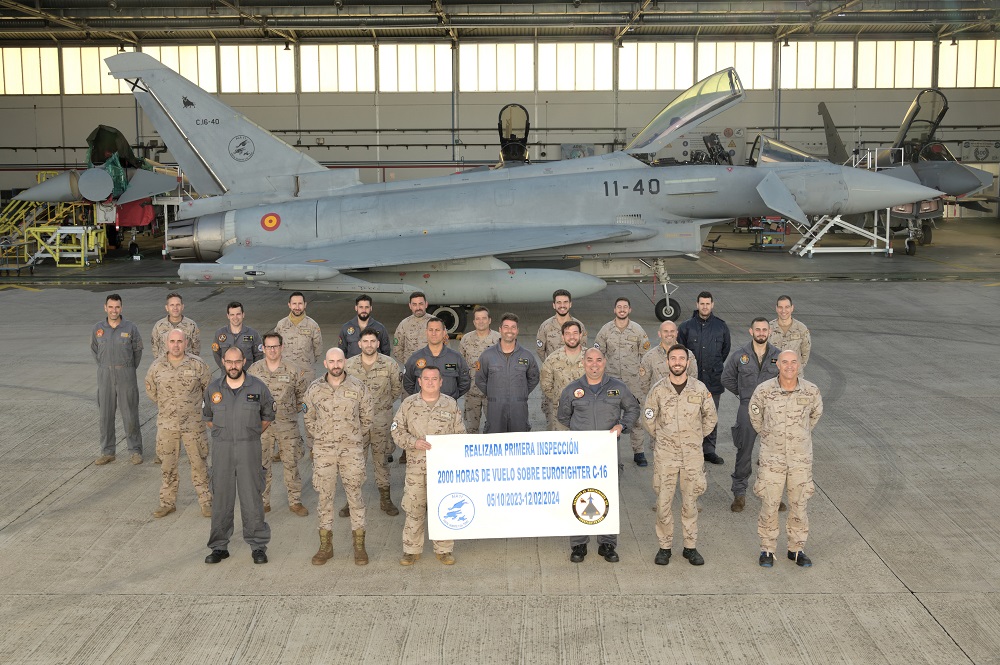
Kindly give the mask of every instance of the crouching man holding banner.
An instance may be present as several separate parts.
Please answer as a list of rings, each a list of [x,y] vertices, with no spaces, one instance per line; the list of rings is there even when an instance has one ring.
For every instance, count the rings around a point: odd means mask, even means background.
[[[584,357],[585,376],[569,384],[562,392],[558,407],[557,416],[560,423],[573,431],[609,430],[619,438],[623,432],[630,432],[636,424],[640,414],[640,405],[623,381],[605,374],[606,360],[601,350],[594,348],[587,350]],[[597,535],[599,545],[598,554],[611,564],[620,560],[616,551],[617,534]],[[570,542],[572,549],[570,560],[575,563],[581,563],[586,556],[589,535],[571,536]]]
[[[400,561],[400,565],[411,566],[420,558],[424,545],[427,516],[427,475],[426,452],[432,448],[425,437],[432,435],[465,434],[462,412],[454,399],[441,393],[442,379],[440,369],[432,365],[428,365],[421,370],[417,379],[420,390],[402,401],[391,425],[391,432],[394,442],[408,454],[404,490],[401,506],[406,514],[402,538],[404,555]],[[446,565],[455,564],[453,539],[433,541],[433,549],[439,561]]]

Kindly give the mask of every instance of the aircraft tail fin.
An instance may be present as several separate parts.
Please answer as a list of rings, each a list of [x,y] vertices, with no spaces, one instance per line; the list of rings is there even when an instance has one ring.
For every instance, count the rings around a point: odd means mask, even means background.
[[[831,162],[842,165],[846,164],[850,159],[850,155],[828,110],[824,102],[820,102],[818,106],[818,113],[823,117],[824,127],[828,149],[828,157]]]
[[[329,190],[358,184],[355,171],[329,171],[315,160],[270,133],[224,103],[148,55],[138,52],[117,54],[105,60],[114,78],[130,80],[136,98],[197,192],[204,195],[278,192],[295,196],[299,191],[299,175],[320,173]]]

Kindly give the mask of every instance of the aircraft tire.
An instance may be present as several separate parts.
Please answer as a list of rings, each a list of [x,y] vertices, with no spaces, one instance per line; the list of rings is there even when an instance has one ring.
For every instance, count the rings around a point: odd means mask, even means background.
[[[444,322],[446,331],[452,339],[458,333],[465,331],[467,320],[466,309],[459,305],[454,306],[434,305],[429,308],[431,315],[441,319]]]
[[[655,314],[657,319],[662,322],[667,320],[674,321],[678,320],[681,312],[679,302],[674,299],[663,298],[656,303],[655,308]]]
[[[932,227],[928,224],[923,224],[921,231],[921,236],[918,241],[920,245],[927,245],[931,244],[932,240]]]
[[[915,256],[916,252],[917,243],[910,239],[905,240],[905,253],[909,256]]]

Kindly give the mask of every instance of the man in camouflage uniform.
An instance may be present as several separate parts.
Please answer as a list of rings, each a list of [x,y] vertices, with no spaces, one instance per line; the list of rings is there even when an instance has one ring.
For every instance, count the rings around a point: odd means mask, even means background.
[[[408,303],[412,315],[403,319],[397,326],[393,340],[393,347],[392,356],[402,367],[412,354],[427,343],[425,314],[427,306],[426,296],[421,292],[415,292],[410,295]]]
[[[432,448],[425,438],[430,435],[465,434],[462,415],[455,400],[441,392],[441,374],[439,368],[428,365],[417,378],[421,391],[404,399],[394,417],[391,427],[392,435],[396,445],[409,453],[403,497],[401,505],[406,514],[402,538],[404,554],[399,563],[405,566],[413,565],[420,557],[424,547],[427,514],[426,451]],[[443,541],[433,541],[433,549],[439,561],[447,566],[456,563],[453,554],[454,540]]]
[[[156,519],[174,513],[179,481],[177,469],[182,441],[191,466],[191,478],[204,517],[211,517],[211,495],[209,489],[206,463],[209,446],[207,430],[201,418],[202,403],[205,391],[212,378],[212,370],[198,356],[186,353],[188,335],[180,328],[168,331],[166,338],[167,353],[153,361],[145,377],[145,391],[158,408],[156,450],[161,462],[162,481],[159,497],[160,507],[152,514]]]
[[[483,351],[499,342],[500,338],[499,332],[490,330],[491,319],[488,308],[478,305],[474,310],[473,315],[474,331],[463,335],[459,347],[460,353],[470,369],[472,381],[469,392],[465,395],[464,408],[464,421],[466,430],[470,433],[479,433],[482,414],[485,403],[485,395],[474,383],[476,373],[480,368],[479,359]]]
[[[540,370],[540,386],[544,396],[552,404],[557,404],[565,387],[585,374],[584,363],[584,352],[581,346],[581,324],[571,319],[562,325],[563,347],[557,350],[546,358]],[[553,431],[564,431],[568,429],[558,421],[555,410],[551,409],[548,414],[548,430]]]
[[[768,343],[770,329],[767,319],[759,316],[752,321],[750,329],[751,341],[733,352],[726,360],[721,379],[722,385],[739,399],[736,423],[731,429],[736,455],[735,467],[732,476],[732,490],[734,497],[731,507],[731,512],[742,512],[745,506],[745,496],[749,478],[752,472],[752,453],[758,432],[750,425],[748,405],[754,390],[761,383],[778,375],[777,361],[780,350]],[[786,510],[783,502],[779,507],[779,511]]]
[[[631,308],[629,298],[619,297],[615,303],[615,318],[603,326],[596,336],[594,346],[605,353],[607,360],[607,372],[612,376],[620,378],[629,388],[633,395],[642,396],[639,368],[643,355],[651,348],[648,336],[642,327],[629,319]],[[648,465],[644,452],[644,435],[640,430],[630,435],[634,461],[638,466],[643,467]]]
[[[660,324],[658,331],[659,344],[644,354],[639,369],[640,392],[643,398],[649,393],[650,388],[662,379],[670,375],[667,358],[667,353],[670,347],[677,343],[677,325],[671,321],[665,321]],[[698,378],[697,360],[689,349],[688,358],[687,374],[691,377]]]
[[[669,376],[655,384],[644,402],[643,423],[654,442],[653,486],[657,496],[657,517],[656,532],[660,548],[653,562],[658,565],[668,565],[670,559],[674,528],[672,501],[679,481],[682,499],[681,516],[684,546],[681,555],[693,565],[704,565],[704,559],[696,549],[697,535],[698,497],[705,492],[707,486],[702,445],[703,437],[717,425],[717,414],[712,396],[705,385],[688,373],[688,350],[683,345],[675,344],[670,347],[667,354]]]
[[[159,358],[167,353],[166,334],[173,329],[180,329],[186,333],[188,338],[187,352],[200,357],[200,330],[197,324],[191,319],[183,315],[184,309],[182,296],[176,292],[172,292],[167,295],[165,308],[168,315],[157,321],[152,328],[151,337],[151,344],[154,358]]]
[[[530,431],[528,398],[539,382],[539,369],[534,354],[517,342],[518,328],[518,316],[509,312],[502,315],[500,329],[501,341],[488,349],[480,356],[480,367],[476,374],[475,382],[480,391],[487,395],[486,433],[524,432]]]
[[[582,347],[586,348],[588,340],[587,330],[583,323],[573,317],[569,313],[572,307],[572,300],[570,292],[564,289],[559,289],[553,292],[553,301],[552,306],[556,314],[543,322],[539,327],[536,336],[536,343],[539,360],[543,362],[553,353],[563,347],[562,328],[568,321],[576,321],[579,326]],[[558,404],[558,394],[552,401],[544,392],[541,407],[549,423],[558,422],[555,414]]]
[[[346,359],[342,350],[335,347],[327,351],[324,363],[327,373],[310,384],[305,396],[305,426],[313,441],[313,484],[318,494],[320,548],[311,560],[314,565],[322,565],[333,556],[332,533],[336,479],[339,472],[349,505],[353,539],[354,558],[356,565],[367,565],[368,557],[365,547],[365,507],[361,490],[366,477],[364,439],[373,426],[374,405],[370,391],[361,380],[345,372]]]
[[[792,317],[795,308],[789,295],[780,295],[776,304],[777,317],[769,322],[771,333],[770,340],[773,345],[779,349],[796,351],[800,358],[800,375],[804,372],[804,368],[808,362],[811,350],[811,334],[807,327],[800,321]]]
[[[348,360],[362,352],[359,345],[361,334],[370,327],[377,333],[379,345],[378,353],[388,356],[392,355],[392,340],[383,324],[371,317],[373,302],[370,295],[362,294],[355,298],[355,306],[356,316],[341,327],[337,346],[343,350]]]
[[[386,457],[395,447],[391,439],[390,430],[393,403],[402,393],[402,369],[394,359],[379,352],[381,340],[377,330],[369,327],[362,332],[359,342],[360,354],[347,359],[345,369],[348,374],[361,380],[367,387],[373,399],[374,409],[373,426],[364,436],[364,455],[367,461],[370,451],[373,462],[376,484],[380,497],[380,509],[392,517],[400,513],[392,502],[390,492],[390,472]],[[347,517],[351,514],[349,502],[340,511],[340,517]]]
[[[755,390],[749,402],[750,421],[754,429],[760,433],[760,451],[758,461],[758,475],[753,491],[762,501],[758,524],[761,545],[760,566],[772,567],[779,529],[778,508],[783,492],[787,486],[789,509],[787,521],[787,557],[800,566],[811,567],[811,561],[803,551],[808,534],[807,501],[815,492],[812,476],[812,432],[824,410],[818,386],[799,376],[799,356],[795,351],[787,350],[780,353],[778,359],[779,375],[760,384]]]
[[[138,389],[136,372],[141,359],[143,346],[139,330],[135,324],[122,318],[122,300],[120,294],[107,295],[104,307],[107,317],[95,325],[92,331],[91,351],[98,368],[97,403],[99,411],[101,454],[95,461],[95,465],[104,465],[114,461],[116,446],[115,420],[116,410],[120,407],[132,464],[142,464],[142,440],[138,414]]]
[[[245,373],[252,363],[263,358],[263,344],[260,333],[248,326],[244,326],[244,311],[243,306],[240,302],[234,301],[228,304],[227,309],[228,325],[221,328],[216,331],[212,347],[215,362],[225,375],[227,371],[222,361],[227,348],[238,347],[242,352],[245,364],[242,369]]]
[[[305,371],[297,364],[283,357],[284,339],[278,332],[270,332],[263,336],[265,359],[255,361],[247,373],[260,379],[268,388],[275,402],[275,419],[267,431],[262,434],[262,465],[266,471],[265,486],[262,495],[265,513],[270,511],[270,497],[272,482],[272,451],[278,446],[290,511],[299,516],[308,516],[308,511],[301,503],[302,482],[298,471],[298,462],[303,455],[303,447],[297,418],[307,386]]]
[[[276,324],[274,331],[281,335],[283,342],[283,356],[303,370],[307,384],[315,379],[315,365],[320,359],[323,349],[321,330],[317,322],[305,314],[306,306],[303,293],[296,291],[291,294],[288,303],[290,313]]]

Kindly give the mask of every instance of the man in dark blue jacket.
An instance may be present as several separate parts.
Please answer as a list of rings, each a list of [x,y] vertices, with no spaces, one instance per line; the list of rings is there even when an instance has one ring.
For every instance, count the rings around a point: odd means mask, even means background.
[[[724,388],[721,381],[724,364],[730,353],[731,346],[730,333],[726,322],[713,314],[714,300],[710,292],[704,291],[698,294],[697,308],[692,317],[681,324],[678,329],[677,342],[687,347],[696,357],[698,369],[698,378],[710,390],[717,410]],[[724,464],[724,459],[716,454],[717,426],[703,441],[704,461],[719,465]]]

